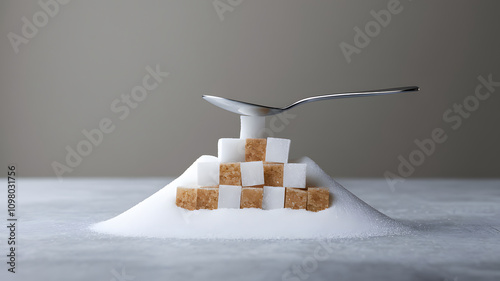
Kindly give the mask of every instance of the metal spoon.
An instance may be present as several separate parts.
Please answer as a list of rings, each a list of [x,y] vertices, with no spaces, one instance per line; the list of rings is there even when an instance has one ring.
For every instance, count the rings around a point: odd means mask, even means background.
[[[207,95],[203,95],[203,98],[214,105],[224,109],[238,114],[254,116],[263,116],[274,115],[290,109],[298,105],[310,102],[324,100],[342,98],[358,97],[373,96],[399,93],[419,91],[419,86],[410,86],[408,87],[403,87],[386,89],[367,91],[357,92],[337,93],[306,98],[298,101],[288,106],[281,108],[270,107],[220,97]]]

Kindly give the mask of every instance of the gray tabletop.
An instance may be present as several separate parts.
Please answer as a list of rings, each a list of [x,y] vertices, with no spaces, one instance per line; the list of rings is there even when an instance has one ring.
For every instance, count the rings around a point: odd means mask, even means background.
[[[185,240],[117,237],[93,233],[88,229],[89,225],[118,215],[166,185],[172,179],[166,178],[129,179],[118,178],[114,179],[66,179],[61,182],[55,179],[19,179],[16,230],[16,274],[7,272],[9,265],[2,261],[0,280],[225,280],[455,280],[500,280],[500,180],[408,180],[391,189],[383,179],[355,180],[351,179],[338,180],[341,184],[363,200],[393,218],[404,221],[414,229],[409,235],[383,237],[317,240]],[[0,234],[2,255],[6,260],[8,228],[2,226]],[[1,208],[7,210],[6,200],[2,199]]]

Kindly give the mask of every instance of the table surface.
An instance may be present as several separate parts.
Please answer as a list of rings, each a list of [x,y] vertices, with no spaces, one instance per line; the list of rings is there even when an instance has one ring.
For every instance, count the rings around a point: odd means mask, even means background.
[[[114,217],[148,197],[171,181],[171,178],[117,178],[67,179],[36,179],[20,178],[18,182],[17,262],[15,274],[9,273],[4,261],[0,272],[0,280],[111,280],[115,281],[150,280],[354,280],[500,280],[500,180],[465,180],[451,179],[407,180],[391,190],[384,179],[339,179],[342,185],[366,202],[391,217],[405,222],[414,228],[408,235],[365,238],[310,240],[188,240],[119,237],[94,233],[88,229],[91,224]],[[3,261],[8,236],[7,227],[2,227],[0,232]],[[2,209],[7,210],[6,200],[0,200]]]

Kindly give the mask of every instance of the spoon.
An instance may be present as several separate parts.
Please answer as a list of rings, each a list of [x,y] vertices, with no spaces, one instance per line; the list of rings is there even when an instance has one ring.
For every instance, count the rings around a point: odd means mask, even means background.
[[[358,97],[372,96],[410,92],[419,91],[419,86],[410,86],[408,87],[403,87],[386,89],[367,91],[357,92],[337,93],[306,98],[298,101],[288,106],[281,108],[272,107],[254,104],[221,97],[207,95],[203,95],[203,98],[214,105],[234,113],[252,116],[265,116],[278,114],[290,109],[298,105],[310,102],[323,100],[343,98]]]

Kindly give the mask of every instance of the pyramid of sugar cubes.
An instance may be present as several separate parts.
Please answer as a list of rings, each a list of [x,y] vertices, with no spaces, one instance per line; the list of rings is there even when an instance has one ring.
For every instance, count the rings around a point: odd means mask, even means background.
[[[306,186],[306,177],[307,165],[302,163],[288,163],[288,159],[291,141],[287,139],[269,137],[264,139],[265,127],[265,117],[257,116],[241,116],[241,125],[240,138],[223,138],[218,140],[218,158],[212,162],[197,162],[197,186],[186,187],[182,186],[177,187],[176,200],[176,206],[190,210],[232,208],[236,209],[255,208],[267,210],[287,208],[294,209],[304,209],[317,212],[329,208],[330,196],[328,188]]]

